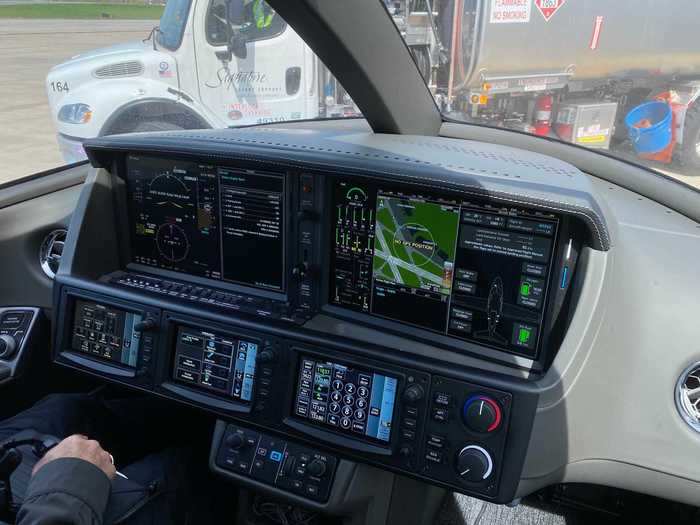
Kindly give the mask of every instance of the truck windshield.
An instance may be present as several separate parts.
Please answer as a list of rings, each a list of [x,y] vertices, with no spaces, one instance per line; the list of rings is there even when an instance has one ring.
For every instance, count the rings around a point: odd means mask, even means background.
[[[700,1],[678,0],[670,10],[655,7],[663,3],[641,3],[636,0],[617,0],[611,3],[588,0],[380,0],[405,41],[421,74],[446,119],[509,129],[600,151],[659,171],[700,189],[700,73],[700,50],[696,41],[696,25],[700,17]]]
[[[159,30],[157,38],[158,44],[170,50],[176,50],[180,46],[187,21],[189,10],[190,10],[191,0],[168,0],[160,20]]]

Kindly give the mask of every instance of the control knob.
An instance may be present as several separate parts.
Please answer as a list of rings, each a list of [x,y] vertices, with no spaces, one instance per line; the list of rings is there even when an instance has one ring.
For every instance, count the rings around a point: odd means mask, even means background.
[[[460,478],[466,481],[473,482],[477,482],[485,480],[490,476],[493,470],[493,462],[489,453],[483,448],[477,445],[467,445],[460,450],[457,455],[455,464],[455,468]]]
[[[307,277],[311,277],[311,267],[308,262],[303,262],[296,265],[292,268],[292,273],[293,277],[300,281]]]
[[[136,332],[145,332],[150,331],[156,328],[156,320],[151,317],[146,317],[145,319],[135,324],[133,328]]]
[[[413,454],[414,453],[413,448],[409,445],[404,445],[400,448],[399,453],[399,455],[406,458],[410,458]]]
[[[482,433],[491,433],[498,429],[502,420],[502,411],[496,400],[484,395],[475,395],[466,400],[463,406],[462,417],[466,426],[471,430]]]
[[[273,362],[276,356],[275,353],[273,349],[268,347],[269,348],[265,348],[259,355],[258,358],[260,362],[267,363]]]
[[[317,459],[313,459],[307,466],[307,471],[311,476],[316,477],[322,477],[325,473],[327,469],[326,463],[324,461]]]
[[[424,391],[423,387],[418,384],[413,384],[408,386],[405,390],[403,394],[403,398],[405,402],[410,403],[415,403],[421,400],[424,396]]]
[[[242,435],[238,433],[234,433],[226,436],[226,444],[230,449],[237,450],[243,447],[245,443],[245,441]]]
[[[16,350],[16,341],[12,336],[8,335],[0,335],[0,359],[8,359],[12,357]]]
[[[300,222],[305,221],[314,222],[317,218],[317,214],[314,212],[310,210],[300,210],[297,214],[297,218]]]

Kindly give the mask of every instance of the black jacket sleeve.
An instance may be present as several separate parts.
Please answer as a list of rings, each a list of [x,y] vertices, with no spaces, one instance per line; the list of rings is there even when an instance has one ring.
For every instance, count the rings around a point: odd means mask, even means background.
[[[111,484],[109,478],[99,468],[88,462],[77,458],[61,458],[49,462],[38,470],[29,483],[25,497],[17,517],[17,525],[101,525],[110,494]]]

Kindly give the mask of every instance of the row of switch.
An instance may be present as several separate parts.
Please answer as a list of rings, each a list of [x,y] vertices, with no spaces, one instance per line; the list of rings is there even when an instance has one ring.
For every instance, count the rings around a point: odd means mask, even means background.
[[[430,434],[426,439],[426,447],[425,460],[437,463],[442,463],[444,459],[444,450],[446,447],[446,438],[443,436],[435,434]]]
[[[309,498],[318,501],[325,501],[328,497],[337,461],[335,457],[286,441],[229,424],[217,454],[217,464],[227,470]]]
[[[298,324],[305,322],[308,318],[307,314],[292,309],[288,303],[224,292],[209,288],[148,277],[140,275],[121,274],[112,279],[112,283],[153,292],[172,297],[251,314],[262,317],[294,322]]]

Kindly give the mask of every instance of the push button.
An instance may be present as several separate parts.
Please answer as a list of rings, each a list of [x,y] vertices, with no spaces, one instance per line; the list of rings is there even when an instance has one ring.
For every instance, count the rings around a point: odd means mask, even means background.
[[[445,438],[442,436],[431,434],[428,439],[427,441],[427,445],[433,448],[440,449],[444,448],[445,444]]]
[[[530,351],[534,349],[537,341],[537,327],[526,323],[517,322],[513,324],[513,331],[511,341],[513,346]]]
[[[434,403],[438,405],[445,406],[449,406],[451,401],[451,395],[447,393],[441,392],[435,392],[434,397]]]
[[[299,480],[292,480],[291,485],[292,489],[296,491],[301,491],[303,487],[303,482]]]
[[[449,419],[449,411],[445,408],[433,408],[432,413],[432,419],[438,422],[447,422]]]
[[[426,452],[425,459],[437,463],[442,463],[443,459],[442,451],[436,450],[431,449]]]
[[[237,471],[247,473],[249,469],[250,465],[247,461],[240,461],[236,463],[235,468]]]
[[[19,328],[22,324],[24,320],[25,316],[25,312],[9,312],[4,314],[0,320],[0,327],[6,329],[15,329]]]
[[[407,429],[403,428],[405,429],[401,429],[401,435],[402,439],[406,440],[411,441],[415,439],[415,433],[413,430]]]

